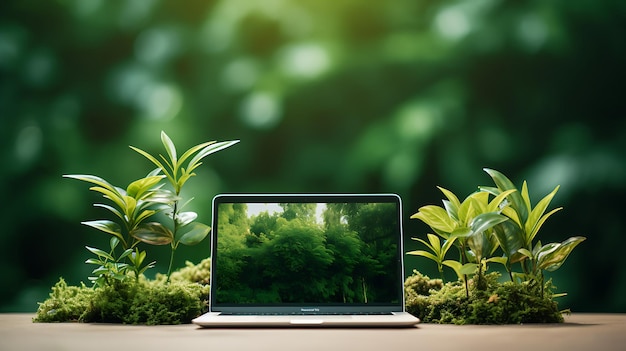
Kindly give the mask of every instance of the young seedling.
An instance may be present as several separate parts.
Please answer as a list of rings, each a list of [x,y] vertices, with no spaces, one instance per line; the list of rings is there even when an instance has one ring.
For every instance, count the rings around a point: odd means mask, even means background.
[[[194,170],[202,164],[201,160],[211,154],[229,147],[239,142],[238,140],[219,142],[211,141],[194,146],[186,151],[179,157],[175,145],[165,132],[161,132],[161,141],[166,151],[167,157],[159,153],[158,159],[140,148],[130,147],[158,167],[154,172],[157,174],[162,172],[172,188],[171,197],[172,201],[165,204],[165,213],[171,220],[170,226],[157,222],[152,222],[132,234],[135,238],[146,243],[156,245],[165,245],[170,244],[171,252],[167,275],[167,279],[169,283],[175,251],[181,243],[185,245],[194,245],[202,241],[209,234],[210,226],[193,221],[198,217],[196,213],[191,211],[183,212],[182,210],[193,198],[182,204],[180,195],[183,187],[188,180],[195,175]]]

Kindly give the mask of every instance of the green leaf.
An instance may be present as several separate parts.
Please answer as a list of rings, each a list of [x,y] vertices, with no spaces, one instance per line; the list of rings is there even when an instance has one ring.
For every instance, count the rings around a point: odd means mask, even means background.
[[[109,189],[97,186],[95,187],[91,187],[90,190],[101,193],[105,198],[109,199],[114,202],[114,204],[118,206],[120,209],[124,210],[125,208],[125,204],[123,198],[124,195],[120,193],[117,189],[114,191],[109,190]]]
[[[438,263],[439,263],[439,261],[438,257],[431,253],[423,250],[416,250],[412,251],[406,252],[408,253],[406,254],[420,256],[428,258]]]
[[[454,260],[446,260],[442,262],[442,264],[453,269],[455,272],[458,278],[459,279],[463,279],[463,274],[461,271],[463,265],[459,262]]]
[[[140,251],[136,247],[135,251],[130,253],[129,259],[133,265],[137,268],[139,268],[145,259],[146,255],[147,255],[145,251]]]
[[[503,208],[501,212],[504,216],[505,215],[517,224],[517,225],[520,229],[524,227],[521,222],[517,213],[515,210],[508,206],[504,208]]]
[[[528,217],[529,210],[521,194],[517,191],[510,194],[508,198],[510,201],[513,208],[518,214],[521,221],[525,223]],[[497,171],[492,169],[484,168],[484,171],[489,174],[496,185],[500,191],[503,191],[517,189],[514,185],[506,176],[501,173]]]
[[[176,220],[179,226],[184,226],[192,222],[198,217],[197,213],[189,211],[187,212],[181,212],[176,216]]]
[[[518,250],[519,253],[528,258],[532,259],[533,257],[533,255],[531,251],[527,249],[523,248],[522,248]]]
[[[428,242],[420,238],[412,238],[410,239],[418,241],[424,245],[429,249],[434,252],[436,252],[436,249]]]
[[[144,219],[145,220],[157,212],[153,210],[144,210],[139,214],[135,220],[135,221],[137,225],[141,223]]]
[[[525,243],[523,234],[521,228],[512,221],[508,221],[505,221],[493,227],[497,241],[502,250],[507,257],[509,257],[509,262],[512,263],[518,262],[524,258],[518,250],[524,247]]]
[[[455,208],[453,204],[448,200],[442,200],[445,209],[451,219],[458,222],[458,208]]]
[[[498,224],[507,221],[508,217],[502,215],[495,212],[490,212],[488,213],[484,213],[480,214],[473,218],[470,224],[470,227],[473,233],[480,233],[492,228],[493,227]]]
[[[186,173],[186,172],[183,168],[183,173],[176,184],[177,189],[181,189],[183,186],[191,177],[197,175],[194,173]]]
[[[233,140],[231,141],[225,141],[212,144],[205,147],[192,158],[188,165],[188,172],[191,172],[199,165],[198,162],[205,157],[211,154],[229,147],[239,142],[239,140]]]
[[[185,245],[194,245],[199,243],[207,236],[210,231],[210,227],[204,224],[200,223],[192,223],[183,229],[186,230],[182,230],[177,233],[177,241]]]
[[[449,239],[445,240],[441,250],[441,255],[440,255],[442,259],[444,258],[448,250],[450,249],[457,238],[458,237],[450,237]]]
[[[101,266],[105,264],[106,263],[105,261],[93,258],[90,258],[86,260],[85,263],[88,264],[100,265]]]
[[[112,237],[111,237],[109,242],[110,244],[111,251],[115,250],[115,249],[118,245],[120,242],[119,238],[115,236],[114,236]]]
[[[530,198],[528,186],[526,181],[523,181],[521,193],[521,196],[524,202],[526,209],[530,212],[532,207]]]
[[[439,238],[437,235],[431,234],[430,233],[426,235],[429,241],[431,249],[439,256],[439,254],[441,251],[441,243]]]
[[[501,264],[505,266],[507,265],[507,261],[508,261],[506,257],[491,257],[487,259],[486,258],[486,262],[495,262]]]
[[[457,228],[451,233],[450,234],[448,239],[457,239],[457,238],[461,239],[465,239],[472,234],[472,230],[468,227],[459,227],[461,228]]]
[[[173,176],[165,167],[160,161],[148,153],[147,152],[135,147],[131,146],[130,147],[131,149],[137,152],[142,155],[158,167],[165,175],[169,181],[173,184],[175,183]]]
[[[463,275],[470,275],[475,274],[478,269],[478,268],[477,264],[473,263],[468,263],[463,265],[462,265],[460,269],[460,273]]]
[[[482,186],[480,186],[478,187],[480,191],[486,192],[494,196],[494,197],[497,196],[502,193],[502,191],[496,187]]]
[[[119,224],[109,220],[96,220],[92,221],[81,222],[81,224],[86,225],[117,237],[124,243],[125,243],[121,229]]]
[[[106,267],[102,266],[95,268],[92,272],[92,274],[100,275],[101,274],[108,274],[110,271],[110,269]]]
[[[458,211],[457,216],[458,214],[459,225],[463,226],[467,226],[470,218],[472,217],[471,213],[473,212],[472,205],[472,200],[471,202],[469,195],[461,204]]]
[[[170,243],[174,240],[173,234],[170,229],[166,227],[160,223],[154,222],[143,224],[131,232],[131,235],[137,239],[145,243],[153,245],[165,245]]]
[[[132,197],[136,199],[141,199],[150,189],[158,184],[166,176],[162,175],[156,176],[151,176],[139,179],[129,184],[126,190],[127,195]]]
[[[527,239],[528,242],[532,242],[532,238],[535,236],[531,233],[537,233],[539,229],[538,226],[540,227],[547,218],[545,218],[540,222],[543,216],[543,215],[559,188],[558,185],[552,192],[547,195],[541,200],[539,202],[531,212],[526,222],[524,227],[526,232],[529,236]],[[553,210],[550,214],[557,212]],[[537,230],[534,229],[537,227]],[[559,208],[557,211],[561,209]]]
[[[475,210],[479,213],[488,212],[487,208],[489,201],[489,194],[485,192],[482,192],[478,191],[473,193],[469,196],[470,201],[474,201],[473,206]]]
[[[156,261],[152,261],[139,270],[138,274],[143,274],[146,270],[154,267],[156,263]]]
[[[532,242],[540,229],[544,223],[550,216],[559,211],[562,210],[562,207],[558,207],[560,208],[556,208],[542,216],[539,220],[535,225],[529,235],[527,239],[529,244]]]
[[[419,219],[428,225],[433,229],[448,233],[452,232],[456,227],[456,223],[450,218],[446,210],[438,206],[432,205],[428,205],[420,208],[418,213],[414,214],[409,218],[415,219]]]
[[[108,182],[102,178],[96,176],[90,175],[75,174],[72,174],[68,175],[63,175],[63,177],[68,178],[75,179],[91,183],[104,188],[108,189],[113,192],[116,192],[116,188]]]
[[[115,259],[108,253],[100,249],[87,246],[86,247],[87,251],[88,250],[99,257],[100,258],[104,258],[108,260],[115,261]]]
[[[202,149],[208,146],[216,143],[216,141],[208,141],[210,142],[205,142],[194,146],[189,149],[183,153],[183,154],[179,159],[179,163],[182,164],[190,157],[197,152]]]
[[[109,205],[96,203],[96,204],[92,205],[95,207],[98,207],[106,209],[113,213],[116,216],[122,220],[125,220],[124,216],[120,211],[113,207]]]
[[[177,159],[177,154],[176,149],[174,144],[167,134],[163,131],[161,131],[161,140],[165,148],[171,162],[171,165],[174,172],[173,176],[176,177],[176,166],[178,162]]]
[[[122,253],[118,259],[118,261],[119,261],[131,254],[133,251],[133,250],[129,248],[130,249],[127,249]]]
[[[476,232],[468,237],[467,242],[468,245],[474,254],[477,261],[490,256],[494,252],[497,247],[497,242],[492,234],[485,232]]]
[[[488,212],[499,212],[502,210],[500,206],[506,198],[508,196],[512,193],[517,191],[516,189],[512,189],[500,193],[500,194],[494,197],[494,198],[489,204],[486,210]]]
[[[549,271],[551,272],[557,270],[564,262],[575,247],[587,238],[578,236],[576,237],[572,237],[559,244],[548,244],[540,249],[537,255],[537,265],[538,269]]]
[[[137,205],[137,201],[133,197],[125,195],[123,198],[125,205],[124,211],[126,215],[129,222],[133,219],[135,218],[134,213],[135,209]]]
[[[452,192],[442,187],[436,187],[444,194],[449,201],[452,206],[452,210],[453,208],[455,213],[456,213],[461,204],[460,201],[456,195]]]

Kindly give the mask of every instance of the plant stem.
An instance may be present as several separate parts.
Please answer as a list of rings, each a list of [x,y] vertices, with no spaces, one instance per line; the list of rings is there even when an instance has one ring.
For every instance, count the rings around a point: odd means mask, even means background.
[[[167,273],[167,278],[166,283],[169,283],[170,281],[170,277],[172,272],[172,268],[173,264],[174,256],[176,248],[172,246],[169,265]]]
[[[175,241],[178,227],[177,220],[177,214],[178,208],[177,210],[178,201],[175,201],[174,203],[172,215],[173,225],[174,230],[173,231],[173,236],[174,236],[173,240],[171,244],[171,252],[169,265],[167,274],[167,278],[166,283],[169,283],[171,274],[175,251],[177,246],[177,244]],[[179,190],[177,190],[176,193],[177,197],[179,194]]]
[[[541,271],[541,297],[543,300],[543,271]]]

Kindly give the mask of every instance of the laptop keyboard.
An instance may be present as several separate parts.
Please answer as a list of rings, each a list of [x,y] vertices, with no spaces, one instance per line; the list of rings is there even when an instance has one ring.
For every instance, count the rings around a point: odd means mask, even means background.
[[[392,315],[392,312],[348,312],[332,312],[328,313],[300,312],[292,312],[288,313],[272,312],[271,313],[267,312],[261,313],[257,312],[253,313],[247,312],[222,312],[221,315],[240,316],[327,316],[358,315]]]

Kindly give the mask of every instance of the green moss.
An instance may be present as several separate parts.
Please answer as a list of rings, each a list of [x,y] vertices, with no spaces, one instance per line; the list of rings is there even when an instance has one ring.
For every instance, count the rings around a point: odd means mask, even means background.
[[[407,311],[413,314],[426,323],[467,324],[510,324],[533,323],[558,323],[563,322],[563,317],[556,302],[552,298],[550,282],[546,283],[543,295],[539,284],[528,283],[498,282],[500,275],[496,273],[491,273],[483,276],[484,284],[483,289],[478,289],[472,280],[469,281],[470,295],[468,299],[463,283],[459,281],[447,283],[438,288],[441,281],[437,279],[432,283],[428,282],[429,278],[417,272],[405,281]],[[414,286],[435,286],[427,291],[415,289]]]
[[[187,261],[184,267],[172,273],[170,279],[171,281],[175,281],[190,282],[202,284],[208,286],[210,279],[210,258],[206,258],[196,265],[191,262]],[[166,282],[167,276],[163,274],[157,274],[156,280]]]
[[[194,318],[206,311],[208,296],[208,263],[204,261],[196,266],[190,263],[184,268],[173,274],[170,283],[165,283],[166,276],[158,277],[154,280],[148,280],[142,277],[138,282],[133,279],[121,281],[115,281],[110,285],[95,288],[84,286],[70,286],[62,279],[53,287],[49,298],[39,306],[34,322],[68,322],[73,321],[155,325],[160,324],[174,324],[189,323]]]
[[[78,321],[82,319],[83,314],[87,311],[95,293],[95,290],[87,287],[83,284],[80,286],[68,286],[64,279],[60,278],[58,282],[53,287],[48,299],[39,305],[36,317],[34,319],[35,322],[63,322]]]

